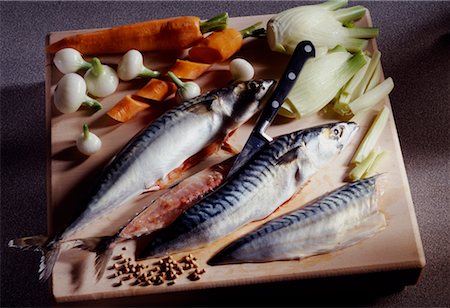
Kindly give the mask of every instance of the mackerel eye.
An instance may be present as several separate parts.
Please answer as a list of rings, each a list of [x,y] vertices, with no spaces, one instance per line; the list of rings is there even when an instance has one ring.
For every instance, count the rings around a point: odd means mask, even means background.
[[[343,130],[342,127],[334,127],[332,131],[334,136],[336,136],[338,138],[342,137]]]
[[[250,81],[248,85],[250,90],[255,91],[258,89],[258,85],[254,82],[252,81],[251,83]]]

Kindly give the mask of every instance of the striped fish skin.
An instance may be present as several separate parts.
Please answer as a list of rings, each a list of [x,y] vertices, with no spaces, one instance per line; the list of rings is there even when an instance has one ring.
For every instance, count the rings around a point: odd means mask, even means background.
[[[121,150],[107,168],[88,205],[86,210],[65,232],[61,237],[66,238],[90,223],[95,219],[100,217],[151,188],[154,183],[164,178],[188,159],[201,151],[210,144],[223,141],[229,133],[247,121],[262,107],[261,100],[273,84],[274,80],[255,80],[248,82],[243,82],[210,92],[195,98],[166,113],[144,129]]]
[[[240,227],[252,221],[263,219],[288,200],[317,172],[319,168],[334,158],[352,138],[358,127],[356,123],[350,122],[338,122],[311,128],[280,136],[258,152],[255,156],[233,175],[220,187],[187,210],[180,216],[167,228],[155,233],[155,237],[146,248],[137,257],[142,258],[164,255],[168,253],[201,247],[210,243],[234,231]]]
[[[377,175],[369,178],[350,183],[339,188],[304,207],[274,219],[231,243],[208,261],[208,265],[217,265],[250,262],[263,262],[294,259],[299,259],[310,256],[329,252],[349,246],[373,235],[384,228],[386,224],[384,216],[378,209],[378,190],[376,186]]]
[[[43,254],[39,270],[41,281],[48,279],[59,254],[62,242],[72,240],[74,234],[140,194],[153,188],[155,183],[167,181],[171,174],[191,158],[195,157],[213,145],[222,143],[229,134],[252,117],[265,104],[262,100],[274,84],[275,80],[253,80],[245,82],[239,82],[220,89],[211,91],[185,102],[178,107],[167,112],[144,129],[131,140],[116,156],[105,170],[89,201],[85,205],[85,209],[75,221],[59,234],[48,238],[45,242],[41,236],[14,239],[9,242],[9,247],[39,250]]]

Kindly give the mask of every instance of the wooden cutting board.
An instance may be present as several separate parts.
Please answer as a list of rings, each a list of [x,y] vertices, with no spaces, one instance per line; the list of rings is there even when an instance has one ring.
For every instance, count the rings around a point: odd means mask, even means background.
[[[389,154],[379,167],[379,171],[384,173],[384,194],[379,202],[387,220],[387,228],[375,236],[351,247],[335,252],[298,261],[287,261],[253,264],[225,265],[213,267],[206,265],[206,261],[229,242],[259,225],[265,221],[254,222],[204,248],[192,251],[201,267],[207,270],[199,281],[189,281],[185,275],[177,279],[176,284],[144,287],[130,286],[128,282],[119,287],[112,287],[113,280],[104,277],[97,283],[94,272],[94,253],[64,248],[54,268],[52,279],[52,291],[57,302],[65,302],[161,293],[227,286],[279,281],[406,269],[421,269],[426,264],[393,115],[391,113],[388,124],[378,143],[381,148],[387,150]],[[159,115],[162,108],[148,108],[131,121],[121,124],[109,118],[105,113],[125,95],[133,93],[145,84],[144,80],[121,82],[117,92],[101,100],[104,109],[94,114],[85,110],[70,114],[60,114],[53,105],[53,92],[58,81],[62,76],[52,63],[52,56],[48,54],[46,66],[46,112],[50,143],[49,160],[49,185],[48,222],[50,231],[58,230],[70,221],[83,206],[83,201],[102,169],[114,155],[128,140]],[[272,219],[340,186],[349,170],[349,161],[377,111],[384,105],[390,107],[389,98],[382,103],[360,120],[361,128],[355,140],[330,164],[319,172],[301,193],[267,219]],[[255,78],[279,78],[288,60],[287,56],[270,51],[265,40],[249,38],[236,56],[245,58],[253,64],[256,72]],[[160,194],[152,193],[143,196],[96,222],[90,227],[76,234],[76,238],[113,234],[137,212]],[[300,120],[290,121],[278,117],[267,133],[273,136],[335,120],[329,117],[317,114]],[[88,158],[78,153],[75,144],[83,123],[87,123],[92,131],[102,138],[103,146],[100,152]],[[197,80],[203,91],[224,86],[230,78],[226,63],[214,65],[211,70]],[[177,58],[185,56],[185,52],[144,53],[145,65],[165,72]],[[266,23],[270,15],[230,18],[230,26],[240,29],[259,21]],[[231,144],[240,150],[252,128],[254,119],[239,129],[231,139]],[[135,241],[129,241],[116,247],[112,255],[121,254],[134,259]],[[192,170],[190,174],[221,160],[230,154],[221,151]],[[98,55],[102,62],[116,67],[121,55]],[[47,44],[51,43],[79,31],[49,33]],[[370,15],[359,23],[367,26],[371,25]],[[371,40],[369,48],[372,52],[377,48],[375,40]],[[147,259],[143,264],[152,264],[156,259]],[[186,253],[174,254],[177,259]]]

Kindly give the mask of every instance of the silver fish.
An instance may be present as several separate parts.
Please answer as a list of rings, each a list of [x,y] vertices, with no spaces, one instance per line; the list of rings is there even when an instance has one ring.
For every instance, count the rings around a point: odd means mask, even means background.
[[[184,211],[193,205],[204,196],[212,191],[223,183],[235,159],[234,156],[228,159],[201,171],[185,179],[167,191],[152,202],[125,225],[115,234],[111,236],[99,237],[93,237],[76,240],[75,248],[79,248],[96,253],[95,264],[98,279],[102,277],[109,259],[115,246],[124,241],[148,235],[156,231],[168,226]]]
[[[168,253],[201,247],[230,233],[242,226],[252,221],[263,219],[288,200],[325,164],[335,157],[351,139],[358,127],[356,123],[350,122],[342,122],[328,124],[295,132],[277,137],[274,141],[264,147],[248,162],[221,186],[182,214],[167,228],[155,233],[155,237],[145,249],[137,257],[142,258],[164,255]]]
[[[210,265],[250,262],[263,262],[281,260],[298,259],[310,256],[329,252],[347,247],[373,235],[384,228],[386,224],[384,215],[378,211],[378,195],[376,187],[377,175],[345,185],[306,206],[267,222],[255,230],[231,243],[208,261]]]
[[[40,279],[44,280],[48,278],[59,254],[61,243],[68,240],[76,233],[100,218],[144,192],[150,190],[158,189],[170,182],[178,170],[186,170],[186,164],[196,163],[200,158],[217,150],[230,133],[248,120],[263,107],[262,99],[276,81],[272,80],[253,80],[234,84],[221,89],[211,91],[186,102],[161,116],[138,134],[120,151],[105,170],[84,211],[75,221],[60,234],[50,239],[41,236],[23,238],[10,241],[9,246],[27,249],[34,249],[41,250],[44,256],[41,258]]]

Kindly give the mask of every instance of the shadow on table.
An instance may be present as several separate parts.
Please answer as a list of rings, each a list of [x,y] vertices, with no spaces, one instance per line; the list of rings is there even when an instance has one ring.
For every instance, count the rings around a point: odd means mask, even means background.
[[[45,123],[45,86],[43,81],[38,83],[22,84],[7,86],[1,88],[1,193],[1,242],[1,290],[0,307],[37,305],[44,306],[49,303],[49,297],[46,292],[48,288],[46,284],[39,283],[36,279],[40,255],[36,252],[24,252],[8,247],[8,241],[14,238],[46,233],[47,209],[46,185],[48,141]]]
[[[251,306],[259,307],[272,306],[363,306],[376,304],[378,298],[402,291],[405,285],[415,284],[420,274],[420,270],[400,270],[393,272],[377,273],[358,275],[312,279],[300,281],[290,281],[216,288],[201,290],[195,290],[152,295],[119,298],[67,303],[56,303],[56,307],[75,307],[100,306],[104,307],[119,306],[163,306],[167,307],[178,306]]]

